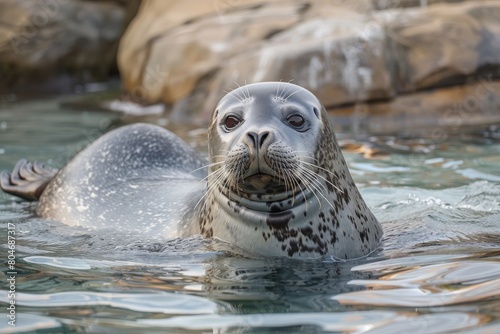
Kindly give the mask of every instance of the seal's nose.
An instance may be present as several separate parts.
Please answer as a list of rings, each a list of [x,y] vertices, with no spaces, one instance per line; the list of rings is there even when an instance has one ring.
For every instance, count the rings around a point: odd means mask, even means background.
[[[253,144],[253,148],[258,149],[262,148],[262,147],[266,141],[269,137],[269,131],[265,131],[258,133],[258,134],[252,131],[251,131],[247,133],[247,136],[249,140],[249,142]]]

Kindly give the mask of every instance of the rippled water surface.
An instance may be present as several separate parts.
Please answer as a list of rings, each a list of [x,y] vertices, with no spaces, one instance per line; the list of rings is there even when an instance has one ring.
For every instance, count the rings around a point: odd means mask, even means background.
[[[315,333],[338,332],[361,333],[500,333],[500,140],[495,126],[438,142],[381,137],[358,141],[342,141],[351,171],[367,202],[384,226],[385,236],[383,248],[370,258],[350,262],[302,261],[256,257],[224,244],[199,238],[167,240],[160,236],[123,234],[109,230],[95,232],[34,217],[34,205],[4,194],[0,194],[0,235],[3,247],[0,301],[2,308],[7,308],[9,284],[7,280],[7,230],[15,225],[16,239],[16,328],[9,326],[4,315],[0,321],[0,332],[72,333],[76,332],[159,333],[289,333],[298,332]],[[58,99],[3,105],[0,111],[0,169],[10,169],[19,158],[28,157],[59,167],[85,145],[119,123],[118,117],[99,112],[83,112],[60,108]],[[205,143],[205,129],[177,129],[178,133],[203,152]]]

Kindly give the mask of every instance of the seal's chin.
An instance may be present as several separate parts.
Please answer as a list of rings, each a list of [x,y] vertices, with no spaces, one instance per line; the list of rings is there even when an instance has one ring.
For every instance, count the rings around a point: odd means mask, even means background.
[[[238,184],[238,188],[248,193],[269,194],[283,192],[285,189],[285,185],[275,176],[263,173],[257,173],[247,177],[242,182]]]

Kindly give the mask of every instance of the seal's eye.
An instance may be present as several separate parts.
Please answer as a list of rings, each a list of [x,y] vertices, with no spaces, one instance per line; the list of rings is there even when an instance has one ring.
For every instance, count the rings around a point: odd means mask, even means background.
[[[231,130],[238,126],[241,122],[241,118],[240,120],[238,117],[231,115],[227,117],[226,117],[224,121],[224,126],[227,130]]]
[[[291,115],[287,120],[290,125],[296,128],[300,128],[304,125],[305,121],[303,117],[299,115]]]

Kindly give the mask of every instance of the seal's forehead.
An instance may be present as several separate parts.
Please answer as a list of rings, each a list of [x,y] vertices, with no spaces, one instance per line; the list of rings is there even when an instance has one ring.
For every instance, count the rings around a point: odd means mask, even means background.
[[[222,108],[231,107],[237,104],[244,104],[244,103],[256,100],[275,100],[279,102],[293,102],[308,103],[320,106],[319,100],[309,91],[304,88],[291,83],[281,82],[261,82],[242,86],[226,94],[218,103],[218,108]]]

